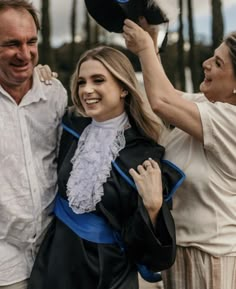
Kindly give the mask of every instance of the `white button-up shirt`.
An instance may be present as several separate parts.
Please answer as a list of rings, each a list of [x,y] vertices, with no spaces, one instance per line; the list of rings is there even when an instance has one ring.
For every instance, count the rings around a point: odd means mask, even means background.
[[[14,283],[25,279],[29,277],[37,250],[45,230],[51,220],[52,204],[56,192],[57,174],[57,165],[56,160],[60,134],[60,123],[67,104],[67,95],[65,90],[59,81],[53,80],[53,85],[47,86],[39,81],[38,76],[34,74],[33,87],[23,98],[18,106],[11,96],[0,86],[0,286]]]

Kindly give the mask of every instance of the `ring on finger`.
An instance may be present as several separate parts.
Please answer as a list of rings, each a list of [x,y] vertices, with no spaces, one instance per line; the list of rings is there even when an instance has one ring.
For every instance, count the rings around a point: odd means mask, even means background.
[[[150,165],[151,167],[151,164],[150,164],[145,164],[143,165],[146,170]]]

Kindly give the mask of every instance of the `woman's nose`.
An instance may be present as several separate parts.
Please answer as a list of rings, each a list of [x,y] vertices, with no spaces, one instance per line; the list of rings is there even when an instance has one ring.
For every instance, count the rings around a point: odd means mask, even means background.
[[[84,88],[84,92],[88,94],[90,94],[94,93],[94,88],[88,85]]]
[[[204,69],[209,69],[207,70],[211,69],[211,62],[212,58],[210,58],[204,61],[202,66],[203,66]]]

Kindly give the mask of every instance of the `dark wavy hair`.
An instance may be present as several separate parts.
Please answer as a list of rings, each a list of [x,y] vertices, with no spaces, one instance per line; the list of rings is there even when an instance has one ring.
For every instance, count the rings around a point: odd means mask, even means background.
[[[233,32],[232,32],[225,37],[224,42],[227,46],[229,50],[229,52],[231,59],[234,71],[235,78],[236,76],[236,31],[235,31]]]

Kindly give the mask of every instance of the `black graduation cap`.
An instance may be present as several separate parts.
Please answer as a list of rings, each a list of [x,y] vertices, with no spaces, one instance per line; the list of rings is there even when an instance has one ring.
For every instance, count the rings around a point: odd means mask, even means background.
[[[121,33],[123,30],[124,21],[127,17],[137,23],[140,16],[144,16],[149,24],[156,25],[168,22],[176,15],[177,10],[170,2],[170,0],[85,0],[85,4],[90,15],[94,18],[97,23],[107,30],[111,32]]]

